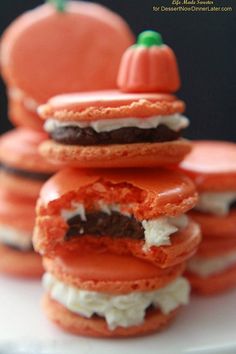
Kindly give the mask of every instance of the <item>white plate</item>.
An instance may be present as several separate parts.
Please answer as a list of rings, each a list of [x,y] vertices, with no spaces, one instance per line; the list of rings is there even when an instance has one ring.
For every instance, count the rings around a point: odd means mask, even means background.
[[[141,338],[121,340],[102,340],[72,336],[62,332],[47,320],[41,311],[39,303],[42,292],[40,282],[32,281],[22,281],[4,278],[0,278],[0,353],[9,354],[84,354],[196,354],[236,354],[236,291],[219,296],[204,298],[196,297],[192,299],[191,304],[182,311],[173,325],[162,333]]]

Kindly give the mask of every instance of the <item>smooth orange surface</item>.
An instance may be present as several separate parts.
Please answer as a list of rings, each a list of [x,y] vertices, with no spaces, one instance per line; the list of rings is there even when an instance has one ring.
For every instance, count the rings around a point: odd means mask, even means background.
[[[47,138],[47,134],[43,132],[36,131],[28,128],[16,128],[2,135],[0,139],[0,161],[5,164],[12,167],[17,168],[24,170],[34,171],[39,172],[52,173],[58,170],[58,165],[57,167],[51,163],[47,162],[38,152],[39,144],[43,142]]]
[[[234,209],[224,216],[218,216],[207,213],[203,213],[196,211],[190,211],[189,215],[190,215],[193,220],[200,224],[204,238],[208,237],[213,239],[216,238],[235,238],[236,240],[236,210]]]
[[[0,184],[2,189],[14,194],[20,196],[31,198],[35,198],[35,201],[38,197],[40,192],[40,190],[44,182],[42,181],[38,181],[30,178],[20,177],[13,174],[11,174],[0,169]]]
[[[0,190],[0,223],[7,226],[19,229],[19,230],[28,232],[32,232],[33,230],[35,219],[35,209],[36,199],[32,198],[26,198],[17,196],[11,193],[8,193],[4,190]]]
[[[66,272],[80,279],[86,280],[115,281],[130,281],[143,279],[156,278],[156,277],[160,278],[169,273],[169,269],[164,270],[149,263],[131,256],[110,254],[109,252],[101,252],[91,251],[89,252],[84,249],[80,251],[78,249],[74,250],[61,250],[60,255],[56,255],[53,260],[56,270],[59,265],[62,272]]]
[[[131,256],[109,254],[109,252],[91,251],[85,247],[82,251],[61,249],[60,253],[51,258],[43,258],[43,263],[46,270],[54,275],[58,279],[66,284],[85,290],[104,292],[114,294],[126,294],[132,292],[149,291],[161,288],[165,286],[174,280],[182,274],[185,268],[185,263],[165,269],[161,269],[147,262]]]
[[[191,153],[186,156],[180,166],[181,170],[192,178],[196,184],[199,191],[225,191],[236,190],[236,144],[228,142],[218,141],[194,141]]]
[[[236,238],[235,236],[230,238],[228,237],[224,237],[224,234],[222,234],[222,237],[212,238],[205,237],[205,239],[203,235],[203,240],[198,250],[197,255],[200,257],[214,257],[223,256],[227,253],[229,253],[232,251],[236,251]]]
[[[128,48],[122,58],[117,82],[122,91],[127,92],[165,92],[169,93],[176,92],[180,86],[180,80],[176,58],[174,52],[166,45],[146,47],[139,45]]]
[[[19,88],[32,98],[41,103],[58,93],[116,88],[116,78],[120,60],[124,51],[133,41],[133,36],[128,26],[118,15],[98,4],[76,1],[69,1],[65,13],[58,13],[52,4],[46,4],[24,14],[14,21],[5,32],[3,36],[1,50],[1,64],[4,77],[8,85]]]
[[[43,129],[43,122],[35,111],[31,111],[27,109],[21,100],[17,100],[12,98],[8,96],[8,116],[13,125],[16,126],[28,127],[38,131],[42,131]]]
[[[29,252],[21,252],[0,244],[0,273],[8,275],[8,276],[26,278],[39,278],[43,275],[44,269],[43,271],[42,261],[41,257],[33,251]]]

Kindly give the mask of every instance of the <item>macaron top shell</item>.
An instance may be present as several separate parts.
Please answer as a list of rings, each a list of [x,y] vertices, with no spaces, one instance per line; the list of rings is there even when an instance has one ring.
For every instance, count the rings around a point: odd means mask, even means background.
[[[1,136],[0,141],[0,162],[10,167],[22,170],[27,170],[31,172],[39,172],[52,173],[57,171],[58,167],[44,160],[38,152],[38,146],[47,138],[47,134],[42,132],[36,131],[26,128],[17,128],[10,131]]]
[[[121,57],[124,51],[133,41],[133,36],[128,26],[122,18],[113,12],[98,4],[76,1],[69,1],[64,12],[57,12],[53,4],[45,4],[25,13],[14,21],[4,33],[1,46],[1,63],[3,75],[8,85],[19,88],[29,96],[38,102],[43,102],[58,93],[116,88],[116,78]]]
[[[183,213],[192,208],[196,204],[197,197],[194,185],[190,179],[183,175],[178,173],[159,169],[152,169],[149,174],[144,169],[105,170],[107,169],[97,170],[80,170],[73,168],[68,168],[61,171],[46,182],[41,191],[40,197],[41,205],[46,208],[52,203],[56,209],[62,208],[65,203],[76,196],[86,197],[86,188],[89,186],[94,186],[94,196],[91,196],[91,187],[89,192],[90,198],[112,198],[109,202],[128,203],[134,202],[133,212],[139,217],[145,219],[145,217],[149,218],[164,214],[171,215],[178,215]],[[112,190],[115,190],[117,185],[116,201],[114,201],[114,191],[112,197],[109,189],[112,184]],[[99,184],[102,191],[99,191]]]
[[[68,284],[79,287],[81,289],[110,292],[119,293],[124,293],[132,291],[148,291],[163,287],[177,277],[183,270],[184,266],[183,264],[173,267],[165,269],[161,269],[147,262],[131,256],[121,256],[109,253],[103,253],[80,251],[66,250],[52,259],[44,258],[44,265],[46,270],[52,273],[58,278]]]
[[[157,115],[167,115],[177,113],[182,113],[185,109],[185,105],[183,101],[177,99],[175,96],[167,94],[151,93],[123,93],[117,90],[102,91],[104,90],[86,93],[79,93],[58,95],[50,99],[47,104],[40,106],[38,110],[41,117],[45,119],[52,118],[65,121],[88,120],[121,118],[130,117],[147,117]]]
[[[191,177],[196,184],[199,191],[225,191],[236,190],[236,144],[234,143],[223,141],[195,141],[193,144],[193,148],[180,165],[180,169]]]

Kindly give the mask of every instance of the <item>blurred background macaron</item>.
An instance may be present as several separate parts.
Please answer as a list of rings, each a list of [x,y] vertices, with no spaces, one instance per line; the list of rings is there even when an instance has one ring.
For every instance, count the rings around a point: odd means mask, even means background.
[[[36,111],[37,106],[56,94],[77,91],[85,91],[101,89],[110,89],[116,87],[116,78],[121,57],[125,50],[134,40],[131,31],[125,21],[117,14],[101,5],[82,1],[55,1],[40,6],[19,16],[4,32],[1,43],[0,58],[2,74],[8,88],[9,108],[9,116],[13,124],[38,129],[42,129],[42,123],[38,118]]]
[[[39,144],[48,137],[45,133],[26,128],[16,128],[4,134],[0,137],[0,180],[1,188],[5,189],[15,194],[25,197],[37,198],[39,194],[40,189],[45,181],[55,173],[58,169],[58,167],[44,160],[38,152]]]
[[[36,200],[33,198],[28,198],[11,193],[4,188],[0,193],[0,273],[17,277],[25,277],[30,278],[39,277],[43,274],[43,269],[41,257],[36,253],[34,252],[32,242],[32,235],[35,219],[35,206]]]
[[[193,150],[185,159],[181,165],[181,170],[190,177],[194,181],[199,192],[199,200],[194,209],[189,213],[192,219],[201,225],[203,240],[196,255],[189,262],[187,274],[194,290],[202,294],[212,294],[225,291],[236,286],[236,212],[235,208],[236,196],[236,144],[222,141],[197,141],[193,143]]]

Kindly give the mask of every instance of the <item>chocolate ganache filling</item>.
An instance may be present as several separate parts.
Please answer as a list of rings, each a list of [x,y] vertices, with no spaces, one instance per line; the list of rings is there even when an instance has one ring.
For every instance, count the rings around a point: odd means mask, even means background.
[[[85,128],[81,128],[76,126],[72,126],[56,127],[50,134],[51,138],[55,141],[67,145],[80,145],[84,146],[101,145],[121,144],[144,143],[164,142],[176,140],[181,136],[182,130],[178,131],[175,131],[162,124],[161,124],[156,128],[145,129],[134,127],[125,127],[110,131],[100,132],[96,132],[93,128],[89,127]]]
[[[144,239],[144,230],[142,224],[134,218],[121,214],[118,212],[113,211],[109,214],[103,212],[97,211],[86,213],[86,220],[81,219],[80,215],[77,215],[71,218],[67,221],[69,228],[65,236],[66,240],[76,237],[85,235],[104,236],[108,236],[118,238],[122,238],[127,237],[135,239]]]
[[[44,181],[48,180],[53,174],[47,173],[37,172],[29,171],[12,167],[1,163],[0,166],[0,170],[1,170],[9,174],[25,178],[33,180]]]
[[[236,208],[236,201],[235,201],[231,203],[230,206],[230,210],[235,210]]]

